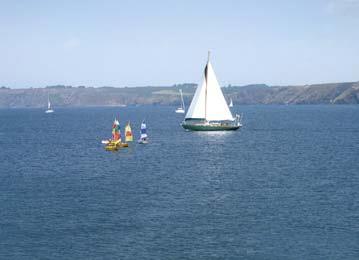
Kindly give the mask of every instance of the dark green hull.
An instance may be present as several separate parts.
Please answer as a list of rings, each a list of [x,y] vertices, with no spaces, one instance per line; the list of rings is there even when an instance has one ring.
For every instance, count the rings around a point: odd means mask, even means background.
[[[240,128],[240,125],[213,125],[195,124],[186,124],[182,123],[182,127],[187,130],[196,131],[229,131],[236,130]]]

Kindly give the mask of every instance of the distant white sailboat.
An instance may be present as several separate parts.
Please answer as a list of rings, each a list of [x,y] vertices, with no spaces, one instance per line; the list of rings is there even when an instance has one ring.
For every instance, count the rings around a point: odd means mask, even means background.
[[[239,129],[242,125],[240,121],[240,116],[233,117],[231,112],[225,99],[209,59],[209,53],[208,55],[208,60],[204,72],[204,79],[202,84],[198,86],[195,93],[187,113],[185,119],[182,123],[182,127],[188,130],[199,131],[212,131],[235,130]]]
[[[233,107],[233,102],[231,97],[229,107]]]
[[[181,89],[179,89],[180,94],[181,98],[181,107],[177,108],[175,112],[178,113],[185,113],[185,107],[183,98],[183,94]]]
[[[51,107],[51,103],[49,98],[49,94],[48,97],[48,107],[46,111],[44,112],[47,113],[53,113],[54,111]]]

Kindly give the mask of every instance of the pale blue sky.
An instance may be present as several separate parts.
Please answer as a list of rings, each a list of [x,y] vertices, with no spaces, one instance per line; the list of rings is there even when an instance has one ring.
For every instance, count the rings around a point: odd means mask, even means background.
[[[221,84],[240,85],[258,83],[265,83],[270,85],[307,84],[326,82],[359,81],[359,0],[334,0],[232,1],[228,0],[214,1],[189,0],[179,1],[97,1],[65,0],[61,1],[19,0],[0,0],[0,85],[12,87],[41,87],[52,84],[83,85],[101,86],[106,85],[118,86],[163,85],[186,82],[198,83],[201,79],[208,49],[212,51],[212,63]]]

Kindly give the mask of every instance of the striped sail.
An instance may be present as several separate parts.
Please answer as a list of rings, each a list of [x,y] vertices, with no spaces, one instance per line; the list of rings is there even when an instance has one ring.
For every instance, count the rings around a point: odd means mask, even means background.
[[[115,120],[112,127],[112,139],[115,141],[121,141],[120,125],[118,120],[116,118]]]
[[[133,141],[133,137],[131,128],[130,123],[128,123],[125,128],[125,140],[126,142],[130,142]]]
[[[148,137],[147,134],[146,123],[144,121],[141,123],[140,138],[142,139],[146,139]]]

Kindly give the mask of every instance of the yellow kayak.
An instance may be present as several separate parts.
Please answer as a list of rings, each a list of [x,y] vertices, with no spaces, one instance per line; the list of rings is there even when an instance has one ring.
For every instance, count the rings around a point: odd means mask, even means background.
[[[111,142],[109,143],[105,146],[105,150],[111,151],[115,151],[118,150],[119,147],[118,144],[114,143],[115,142]]]
[[[119,141],[110,141],[106,144],[105,149],[105,150],[110,151],[115,151],[119,149],[119,148],[128,147],[128,144],[126,143],[122,143]]]

